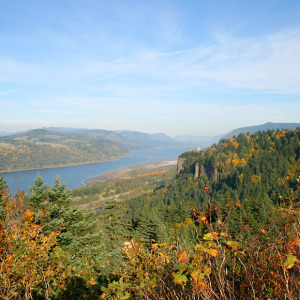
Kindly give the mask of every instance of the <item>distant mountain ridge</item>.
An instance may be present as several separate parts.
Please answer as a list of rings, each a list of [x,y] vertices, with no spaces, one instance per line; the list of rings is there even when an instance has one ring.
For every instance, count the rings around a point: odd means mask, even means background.
[[[226,139],[230,138],[234,136],[238,136],[241,132],[245,134],[248,133],[252,134],[258,131],[276,130],[280,130],[284,129],[289,130],[293,130],[300,126],[300,123],[275,123],[269,122],[264,124],[239,128],[235,129],[231,131],[226,134],[215,136],[202,136],[184,135],[180,135],[173,137],[176,139],[183,142],[187,142],[191,143],[196,144],[200,147],[205,148],[210,146],[215,143],[217,144],[222,138],[226,138]]]
[[[300,123],[275,123],[270,122],[260,125],[244,127],[232,130],[230,132],[223,136],[223,138],[231,138],[231,137],[239,135],[241,133],[245,134],[248,133],[252,134],[258,131],[263,131],[272,130],[276,131],[277,130],[284,130],[282,129],[289,130],[293,130],[300,126]]]
[[[172,137],[168,136],[164,133],[156,133],[152,134],[135,131],[125,130],[119,130],[89,129],[66,127],[47,127],[41,128],[52,132],[77,134],[87,136],[92,138],[112,141],[118,143],[123,148],[127,150],[135,150],[156,148],[165,147],[184,147],[188,145],[195,147],[207,148],[213,144],[218,142],[223,138],[228,138],[239,135],[241,133],[254,133],[258,131],[262,131],[282,129],[292,130],[300,127],[300,123],[275,123],[269,122],[264,124],[238,128],[231,131],[225,134],[214,136],[179,135]],[[10,132],[0,132],[0,136],[10,136],[14,134]],[[30,130],[26,130],[25,132],[32,131]]]
[[[164,147],[181,147],[186,146],[186,143],[176,140],[170,137],[163,133],[158,133],[152,134],[135,131],[123,130],[116,131],[112,131],[100,129],[82,129],[70,128],[52,127],[44,128],[44,129],[55,132],[64,132],[80,134],[99,139],[105,139],[110,140],[116,142],[126,149],[131,150],[148,149]]]
[[[10,132],[0,131],[0,137],[8,136],[12,135],[17,133],[15,132]]]

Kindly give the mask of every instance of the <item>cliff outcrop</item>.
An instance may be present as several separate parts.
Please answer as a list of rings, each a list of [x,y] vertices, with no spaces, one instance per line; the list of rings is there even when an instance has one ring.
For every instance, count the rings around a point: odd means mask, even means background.
[[[177,176],[184,170],[183,165],[183,164],[186,159],[184,158],[179,157],[177,163]]]

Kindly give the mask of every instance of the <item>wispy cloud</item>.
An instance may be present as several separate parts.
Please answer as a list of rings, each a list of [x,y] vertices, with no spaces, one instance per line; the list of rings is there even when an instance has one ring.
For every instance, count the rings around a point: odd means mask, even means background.
[[[135,1],[131,7],[126,1],[104,4],[100,1],[93,1],[88,5],[75,1],[71,10],[63,9],[55,4],[31,4],[30,9],[15,16],[16,28],[0,28],[0,44],[4,45],[0,50],[0,96],[4,120],[25,121],[54,123],[59,122],[73,126],[70,122],[81,122],[84,127],[94,127],[118,129],[133,129],[142,128],[147,131],[161,131],[162,127],[171,132],[177,130],[196,133],[201,127],[216,133],[218,126],[231,131],[234,127],[271,121],[295,121],[299,118],[300,72],[300,34],[299,21],[282,26],[274,22],[280,11],[268,16],[271,26],[262,32],[264,12],[270,11],[271,4],[257,14],[251,2],[251,13],[245,17],[246,8],[240,4],[235,12],[225,4],[218,5],[196,1],[186,4],[169,1],[147,2]],[[38,18],[31,13],[33,8],[41,13]],[[3,14],[2,20],[11,21]],[[201,16],[197,19],[193,18],[198,12]],[[70,7],[64,2],[64,8]],[[286,14],[292,14],[289,8]],[[232,21],[230,17],[238,18]]]
[[[79,57],[78,61],[62,63],[34,64],[4,58],[0,59],[0,81],[31,83],[37,85],[41,84],[56,85],[79,85],[83,86],[113,82],[116,86],[121,82],[128,82],[136,80],[145,93],[150,93],[153,86],[165,85],[170,90],[178,91],[183,88],[197,89],[201,86],[213,88],[218,87],[250,89],[267,92],[286,93],[300,93],[300,68],[295,67],[300,65],[300,30],[281,32],[270,35],[256,37],[240,38],[220,34],[210,41],[189,49],[184,48],[173,51],[163,51],[153,48],[132,49],[126,56],[115,57],[112,61],[105,58],[91,60],[87,57]]]

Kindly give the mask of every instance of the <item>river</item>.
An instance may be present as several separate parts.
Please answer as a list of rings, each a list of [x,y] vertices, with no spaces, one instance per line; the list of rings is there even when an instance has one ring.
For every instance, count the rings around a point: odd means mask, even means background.
[[[182,149],[184,148],[170,148],[166,149],[157,149],[133,151],[131,156],[122,158],[118,160],[98,163],[64,167],[56,168],[52,168],[11,172],[3,172],[2,175],[5,179],[11,193],[18,189],[28,192],[28,187],[32,185],[38,173],[48,185],[53,185],[56,177],[59,176],[62,182],[66,183],[66,187],[70,189],[82,186],[84,184],[83,181],[89,178],[109,172],[117,169],[131,166],[146,162],[164,160],[176,160],[180,154],[188,150],[192,150],[192,148]]]

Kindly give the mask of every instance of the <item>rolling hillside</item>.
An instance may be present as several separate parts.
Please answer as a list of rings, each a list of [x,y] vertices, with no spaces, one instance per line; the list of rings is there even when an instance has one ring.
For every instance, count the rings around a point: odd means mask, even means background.
[[[29,169],[61,166],[68,165],[90,163],[112,160],[128,155],[128,151],[124,150],[118,143],[109,140],[97,139],[83,135],[64,133],[55,133],[42,129],[38,129],[22,133],[0,138],[0,171],[8,171],[22,169]]]

